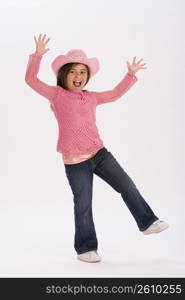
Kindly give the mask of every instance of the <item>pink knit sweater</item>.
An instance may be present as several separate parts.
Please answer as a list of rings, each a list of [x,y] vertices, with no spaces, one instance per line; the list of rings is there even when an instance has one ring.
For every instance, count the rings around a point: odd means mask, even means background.
[[[89,155],[95,153],[104,146],[103,142],[100,137],[96,124],[96,106],[115,101],[128,91],[131,87],[138,79],[132,72],[128,72],[117,86],[112,90],[101,92],[96,92],[84,90],[67,90],[59,86],[51,86],[41,81],[37,76],[39,69],[42,55],[35,53],[29,55],[29,59],[26,71],[25,80],[28,85],[38,93],[49,100],[49,101],[52,106],[58,125],[59,133],[56,151],[62,153],[64,157],[74,156],[82,155],[80,156]]]

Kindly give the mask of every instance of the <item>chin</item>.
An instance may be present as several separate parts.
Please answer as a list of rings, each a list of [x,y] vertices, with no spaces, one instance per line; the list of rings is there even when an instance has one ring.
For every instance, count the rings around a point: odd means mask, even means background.
[[[76,87],[72,86],[71,90],[72,89],[77,90],[83,90],[84,86]]]

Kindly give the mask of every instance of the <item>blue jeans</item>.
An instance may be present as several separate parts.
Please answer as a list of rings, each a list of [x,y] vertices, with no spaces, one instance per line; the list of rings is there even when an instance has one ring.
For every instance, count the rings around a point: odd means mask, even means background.
[[[93,175],[94,173],[108,183],[116,191],[121,194],[121,196],[134,218],[140,231],[144,231],[155,221],[159,219],[145,201],[134,183],[117,161],[110,151],[109,151],[104,147],[98,151],[94,157],[82,162],[74,164],[64,164],[67,177],[73,194],[74,206],[75,230],[74,247],[78,255],[79,254],[93,250],[97,250],[98,243],[93,219],[92,210],[93,180]]]

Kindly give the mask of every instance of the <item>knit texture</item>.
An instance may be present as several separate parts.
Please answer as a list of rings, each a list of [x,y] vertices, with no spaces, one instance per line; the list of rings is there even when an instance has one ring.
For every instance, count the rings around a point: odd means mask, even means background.
[[[102,92],[98,92],[83,90],[67,90],[59,86],[51,86],[41,81],[37,76],[40,66],[40,62],[43,56],[35,53],[29,55],[29,60],[27,66],[25,77],[26,83],[34,90],[45,98],[48,99],[51,105],[57,121],[59,131],[56,151],[65,154],[88,154],[93,153],[104,147],[103,141],[101,140],[96,123],[96,107],[99,105],[115,101],[128,91],[131,87],[138,79],[132,72],[127,72],[126,74],[119,84],[112,90]]]

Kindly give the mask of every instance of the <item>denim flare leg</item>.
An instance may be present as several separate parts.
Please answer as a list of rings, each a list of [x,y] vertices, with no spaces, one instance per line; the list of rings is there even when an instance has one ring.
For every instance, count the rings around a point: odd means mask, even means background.
[[[105,146],[98,151],[94,157],[82,162],[74,164],[64,164],[67,178],[73,194],[74,206],[75,232],[74,243],[74,247],[78,255],[91,250],[97,250],[98,244],[92,212],[93,181],[93,175],[94,173],[105,181],[116,191],[121,194],[121,196],[134,218],[140,231],[144,231],[155,221],[159,219],[154,213],[150,207],[146,202],[138,190],[134,182],[128,175],[120,165],[110,151],[109,152]]]

